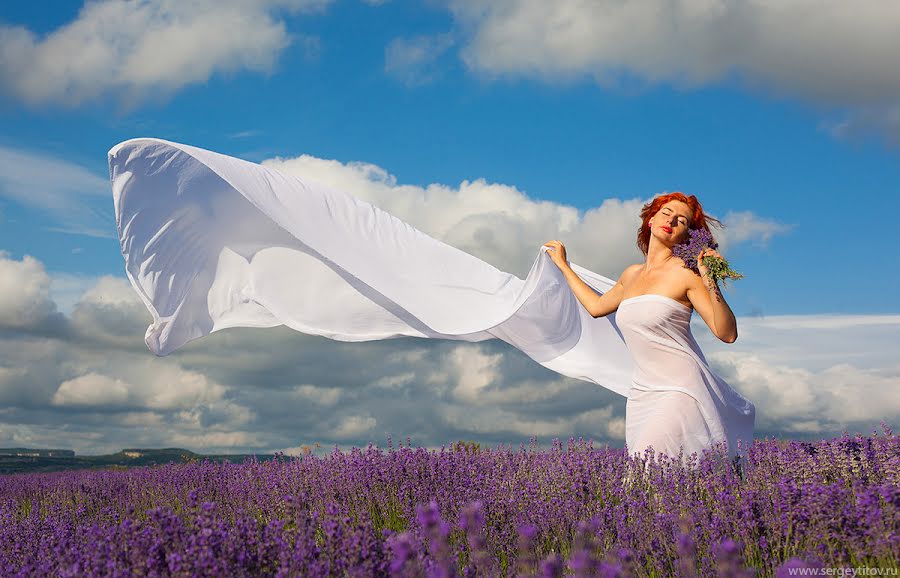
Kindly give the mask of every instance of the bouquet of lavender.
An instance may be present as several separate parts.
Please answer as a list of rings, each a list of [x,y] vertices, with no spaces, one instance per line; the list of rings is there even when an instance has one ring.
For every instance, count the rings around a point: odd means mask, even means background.
[[[705,249],[717,250],[718,244],[713,239],[711,233],[705,229],[695,229],[690,231],[690,239],[685,243],[676,245],[673,249],[673,253],[684,260],[688,267],[699,274],[698,257]],[[708,255],[703,257],[702,262],[707,269],[707,276],[717,282],[722,281],[726,278],[741,279],[743,275],[731,269],[727,261],[721,257]]]

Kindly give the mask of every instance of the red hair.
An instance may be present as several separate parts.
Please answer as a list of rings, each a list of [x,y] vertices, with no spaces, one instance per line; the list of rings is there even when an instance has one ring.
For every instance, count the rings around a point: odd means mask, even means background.
[[[712,234],[708,226],[712,224],[722,229],[722,223],[717,219],[705,214],[699,200],[693,195],[688,196],[678,191],[659,195],[643,206],[640,215],[642,222],[637,234],[637,245],[644,255],[648,254],[650,234],[649,220],[667,203],[673,200],[681,201],[690,207],[691,215],[689,228],[693,230],[704,229]]]

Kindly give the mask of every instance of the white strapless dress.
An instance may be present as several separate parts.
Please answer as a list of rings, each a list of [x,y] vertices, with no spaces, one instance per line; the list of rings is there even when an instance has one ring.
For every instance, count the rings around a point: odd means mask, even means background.
[[[683,447],[683,462],[694,452],[699,455],[719,441],[727,441],[729,457],[742,454],[752,444],[755,416],[755,405],[742,396],[711,370],[689,327],[693,309],[671,298],[656,294],[646,294],[623,300],[614,316],[633,360],[632,384],[626,403],[626,445],[629,453],[642,453],[651,446],[656,454],[663,453],[675,458]],[[736,447],[741,439],[741,451]]]

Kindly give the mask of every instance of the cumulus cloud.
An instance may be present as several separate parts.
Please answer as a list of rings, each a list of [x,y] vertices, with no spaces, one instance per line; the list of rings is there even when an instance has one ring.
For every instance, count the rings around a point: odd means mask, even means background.
[[[875,370],[839,362],[820,371],[811,371],[801,367],[772,364],[757,356],[730,352],[719,352],[713,358],[723,376],[765,411],[758,413],[757,426],[767,431],[822,434],[838,431],[849,425],[865,428],[878,425],[874,416],[900,416],[900,398],[895,394],[900,381],[900,366]]]
[[[52,280],[37,259],[16,260],[0,256],[0,288],[8,299],[0,304],[0,404],[0,442],[47,447],[67,445],[83,453],[146,446],[181,446],[207,452],[265,451],[321,442],[321,448],[358,446],[411,436],[415,444],[434,448],[463,438],[489,445],[538,438],[579,436],[619,448],[624,440],[624,399],[601,387],[552,373],[501,341],[466,343],[408,338],[364,343],[342,343],[285,329],[228,329],[195,341],[165,359],[152,356],[141,341],[150,317],[126,279],[106,276],[93,279],[65,316],[57,312],[50,288]],[[756,402],[762,426],[771,434],[827,435],[846,423],[870,427],[880,419],[897,420],[900,410],[885,397],[896,388],[896,359],[891,345],[900,338],[898,318],[870,316],[740,319],[740,341],[728,346],[710,339],[704,326],[695,331],[706,352],[736,387]],[[542,243],[557,236],[567,240],[573,262],[612,276],[639,257],[633,240],[642,199],[609,199],[584,213],[562,204],[532,200],[512,186],[467,180],[456,187],[434,184],[424,187],[403,185],[381,167],[363,163],[342,163],[304,156],[294,159],[274,159],[266,164],[351,191],[430,234],[507,270],[525,276]],[[733,227],[735,242],[780,234],[778,223],[744,213]],[[873,401],[848,411],[843,407],[853,392],[873,392]],[[35,332],[42,318],[55,315],[62,322]]]
[[[482,406],[475,408],[456,406],[443,406],[440,412],[442,418],[449,425],[470,433],[483,435],[488,434],[498,435],[503,439],[522,439],[537,436],[545,439],[556,438],[581,437],[586,439],[603,440],[611,446],[621,445],[624,441],[624,417],[614,417],[614,413],[622,413],[625,409],[612,404],[604,407],[587,410],[572,416],[548,416],[536,417],[496,407]]]
[[[738,74],[750,84],[824,104],[861,105],[877,104],[900,97],[900,78],[893,57],[900,49],[900,37],[895,33],[900,17],[900,7],[873,0],[851,3],[836,1],[814,3],[802,1],[733,3],[722,0],[650,1],[641,3],[520,0],[501,0],[487,4],[476,0],[451,0],[452,13],[468,31],[470,40],[464,50],[464,59],[473,69],[491,74],[525,74],[551,78],[591,75],[603,83],[614,84],[623,70],[651,82],[667,82],[688,87],[708,84]]]
[[[449,0],[448,5],[460,31],[461,57],[470,70],[487,77],[524,76],[560,83],[589,77],[608,90],[629,90],[665,83],[681,89],[692,89],[736,80],[754,91],[796,99],[840,112],[839,117],[823,121],[822,128],[838,138],[855,141],[874,133],[882,135],[890,146],[900,145],[900,72],[894,62],[900,49],[900,5],[873,0],[849,3],[838,0],[811,3],[803,0],[734,2],[723,0],[652,0],[641,2],[562,0],[547,3],[541,0],[499,0],[487,3],[476,0]]]
[[[533,435],[545,446],[551,438],[584,437],[597,445],[623,446],[625,399],[594,385],[552,373],[501,342],[465,343],[409,339],[364,343],[340,343],[282,328],[225,330],[197,341],[165,359],[150,355],[140,340],[147,314],[135,305],[126,280],[102,277],[78,300],[64,332],[35,335],[13,327],[0,332],[0,402],[6,407],[0,422],[0,443],[46,447],[69,446],[82,453],[119,450],[123,447],[178,447],[207,452],[259,452],[320,442],[320,454],[337,444],[344,449],[410,436],[415,444],[434,448],[463,438],[487,445],[524,443]],[[900,316],[817,316],[739,318],[741,337],[734,345],[718,343],[697,318],[693,330],[716,370],[757,405],[757,434],[813,438],[839,434],[843,428],[869,432],[883,419],[896,425],[900,410],[894,395],[900,376],[892,346],[900,337]],[[85,324],[103,326],[97,335],[86,332]],[[13,270],[0,268],[0,281]]]
[[[250,414],[238,412],[226,403],[221,407],[227,388],[211,380],[204,374],[186,369],[175,363],[158,363],[141,355],[123,352],[114,360],[105,360],[101,357],[83,352],[63,372],[78,372],[78,376],[61,383],[50,401],[55,405],[84,406],[127,406],[133,409],[145,409],[183,412],[181,416],[195,422],[200,419],[197,408],[203,406],[212,411],[221,411],[240,421],[246,421]]]
[[[54,301],[60,312],[70,315],[72,311],[77,303],[85,293],[89,289],[97,282],[96,276],[77,273],[48,272],[51,278],[50,285],[50,297]]]
[[[890,368],[896,364],[896,355],[884,345],[896,342],[900,337],[900,315],[848,315],[821,314],[817,315],[788,315],[742,318],[739,324],[739,337],[737,342],[726,347],[728,351],[758,356],[771,365],[802,367],[814,372],[821,372],[838,363],[845,362],[861,368]],[[692,330],[704,348],[719,349],[720,345],[702,321],[695,315],[692,325]]]
[[[757,435],[826,435],[845,430],[866,432],[876,427],[880,418],[894,424],[900,416],[900,402],[895,394],[900,382],[900,366],[889,345],[900,339],[900,315],[804,315],[739,319],[739,340],[730,346],[716,345],[702,322],[695,321],[692,328],[714,369],[734,387],[757,405]]]
[[[343,418],[333,432],[335,438],[341,440],[355,440],[368,433],[377,424],[377,420],[370,416],[358,416],[354,415]]]
[[[297,385],[293,390],[299,400],[311,402],[319,406],[330,407],[335,405],[340,401],[342,389],[335,387],[320,387],[308,384]]]
[[[109,276],[102,276],[93,280],[93,284],[80,296],[70,313],[71,326],[80,338],[121,347],[129,346],[135,349],[144,348],[143,335],[152,318],[127,279]]]
[[[8,327],[24,329],[37,328],[56,314],[56,306],[50,297],[50,278],[41,262],[27,254],[19,261],[10,258],[9,253],[0,250],[0,293],[3,297],[0,301],[0,327]]]
[[[502,354],[485,355],[478,347],[470,345],[461,345],[453,350],[452,354],[447,360],[452,368],[451,372],[456,383],[453,389],[453,394],[457,399],[470,403],[476,402],[479,398],[479,393],[486,387],[499,381],[500,377],[497,372]]]
[[[0,25],[0,86],[13,97],[32,105],[55,104],[74,106],[108,94],[119,96],[126,102],[134,103],[152,96],[166,96],[186,86],[204,82],[217,73],[233,73],[244,70],[267,73],[273,70],[278,56],[292,41],[281,15],[280,11],[314,11],[323,9],[332,0],[202,0],[187,2],[164,0],[144,0],[137,2],[118,0],[99,0],[85,3],[75,20],[45,35],[40,35],[24,27]]]
[[[130,386],[118,379],[114,379],[97,373],[90,373],[62,382],[50,402],[55,405],[68,406],[117,406],[126,403],[128,399]]]

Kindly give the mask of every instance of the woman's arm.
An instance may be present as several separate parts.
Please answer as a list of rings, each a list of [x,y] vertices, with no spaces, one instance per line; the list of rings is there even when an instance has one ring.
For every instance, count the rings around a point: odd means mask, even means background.
[[[548,254],[563,274],[574,295],[593,318],[600,317],[616,311],[623,298],[624,290],[622,280],[635,265],[631,266],[625,271],[612,289],[600,295],[577,275],[567,262],[565,247],[560,241],[551,241],[543,245],[549,247]]]
[[[702,265],[702,258],[707,255],[722,257],[719,253],[711,249],[707,249],[698,256],[698,266],[701,272],[701,277],[693,275],[687,294],[689,299],[697,312],[710,328],[713,334],[722,341],[726,343],[734,343],[738,336],[736,318],[723,296],[717,282],[707,277],[707,268]]]

